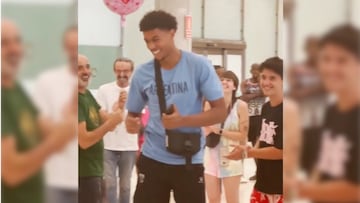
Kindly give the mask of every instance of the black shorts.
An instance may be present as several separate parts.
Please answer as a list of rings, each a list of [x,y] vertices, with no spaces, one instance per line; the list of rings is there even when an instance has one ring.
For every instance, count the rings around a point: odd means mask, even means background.
[[[134,198],[134,203],[169,203],[171,189],[173,192],[176,203],[205,203],[204,168],[202,164],[193,164],[190,170],[186,169],[185,165],[170,165],[162,163],[141,155],[137,163],[138,169],[138,180]]]
[[[260,115],[258,116],[250,116],[249,119],[249,127],[248,138],[251,143],[255,146],[257,140],[260,134],[262,121],[261,122],[261,117]]]

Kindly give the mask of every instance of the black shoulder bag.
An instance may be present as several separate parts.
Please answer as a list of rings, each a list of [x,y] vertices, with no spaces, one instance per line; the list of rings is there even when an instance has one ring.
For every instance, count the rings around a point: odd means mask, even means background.
[[[200,150],[201,146],[201,133],[188,133],[180,132],[175,130],[171,130],[165,129],[166,135],[166,147],[168,151],[174,154],[179,155],[185,157],[186,163],[186,168],[191,170],[191,162],[192,156]],[[157,89],[157,95],[158,95],[161,117],[163,113],[171,114],[173,110],[172,108],[168,110],[166,108],[166,103],[164,91],[163,81],[162,79],[160,63],[156,60],[154,60],[155,72],[155,77]]]
[[[210,148],[215,148],[218,144],[220,141],[220,137],[222,136],[216,133],[212,132],[207,136],[206,137],[206,146]],[[227,112],[228,114],[226,115],[229,115],[235,102],[233,101],[231,105],[228,108]],[[220,129],[223,129],[224,128],[224,124],[227,118],[221,123],[221,125]]]
[[[206,146],[210,148],[213,148],[217,146],[220,141],[220,137],[222,136],[216,133],[212,132],[210,134],[206,136]],[[224,121],[221,125],[220,129],[223,129],[224,125]]]

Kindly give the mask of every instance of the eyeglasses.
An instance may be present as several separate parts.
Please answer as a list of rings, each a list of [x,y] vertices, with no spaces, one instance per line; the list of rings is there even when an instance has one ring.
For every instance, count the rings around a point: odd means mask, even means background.
[[[97,75],[97,69],[95,68],[90,68],[91,74],[91,75],[94,79]]]

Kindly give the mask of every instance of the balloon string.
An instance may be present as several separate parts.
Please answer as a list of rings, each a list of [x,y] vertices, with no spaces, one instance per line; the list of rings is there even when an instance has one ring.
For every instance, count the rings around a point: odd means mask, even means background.
[[[124,37],[125,21],[125,16],[121,15],[121,20],[120,35],[120,44],[119,49],[121,58],[123,55],[123,51],[124,41]]]
[[[121,15],[121,26],[124,27],[125,27],[126,19],[125,20],[125,15]]]

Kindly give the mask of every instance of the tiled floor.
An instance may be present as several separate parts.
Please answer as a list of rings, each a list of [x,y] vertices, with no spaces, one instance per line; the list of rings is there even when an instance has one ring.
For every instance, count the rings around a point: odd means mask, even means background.
[[[252,191],[254,183],[254,181],[249,181],[246,183],[241,183],[239,191],[240,197],[240,202],[238,203],[248,203],[250,199],[250,195]],[[247,179],[253,175],[255,174],[256,167],[253,159],[249,159],[244,161],[244,177]],[[132,191],[131,192],[133,196],[135,188],[136,187],[136,183],[137,179],[135,171],[134,170],[132,177],[132,183],[131,187]],[[224,195],[222,195],[222,199],[221,203],[226,203]],[[169,203],[175,203],[175,202],[172,198]]]

